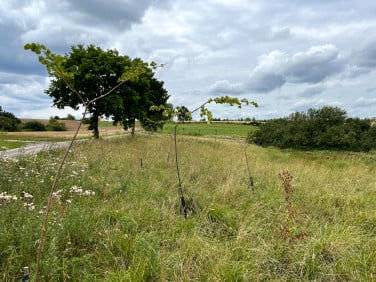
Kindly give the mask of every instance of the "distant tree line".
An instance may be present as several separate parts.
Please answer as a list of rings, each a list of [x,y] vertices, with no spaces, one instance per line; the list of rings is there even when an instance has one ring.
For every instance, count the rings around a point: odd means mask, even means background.
[[[39,121],[30,121],[25,123],[21,125],[21,129],[27,131],[66,131],[67,129],[65,123],[57,121],[60,120],[55,118],[57,117],[51,117],[47,125],[46,125]]]
[[[225,118],[214,117],[212,120],[212,121],[217,122],[223,122],[227,123],[236,122],[240,122],[244,124],[249,124],[255,126],[259,126],[261,123],[262,122],[258,120],[257,121],[255,117],[249,118],[251,117],[241,118],[237,118],[233,119]]]
[[[71,115],[73,114],[69,114],[65,117],[60,117],[56,115],[57,116],[50,117],[50,119],[51,119],[60,120],[58,119],[65,120],[76,120],[75,116]]]
[[[39,121],[29,121],[21,124],[21,120],[16,117],[13,113],[7,112],[0,107],[0,131],[7,132],[12,132],[24,130],[25,131],[63,131],[67,130],[65,124],[66,123],[59,122],[59,117],[51,117],[47,125],[46,125]]]
[[[372,149],[376,149],[376,126],[371,126],[371,119],[351,118],[347,117],[346,111],[336,107],[331,107],[327,106],[320,109],[310,109],[305,112],[296,112],[287,117],[269,120],[263,123],[259,126],[259,130],[250,133],[248,137],[248,141],[263,146],[274,146],[279,148],[283,148],[331,150],[368,151]]]

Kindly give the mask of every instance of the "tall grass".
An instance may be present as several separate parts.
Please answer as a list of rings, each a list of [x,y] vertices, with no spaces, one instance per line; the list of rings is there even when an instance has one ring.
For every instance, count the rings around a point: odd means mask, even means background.
[[[247,146],[248,160],[254,180],[254,193],[249,190],[247,169],[244,154],[244,143],[227,140],[211,140],[180,136],[178,140],[181,175],[187,198],[191,199],[192,209],[187,221],[179,213],[176,170],[173,155],[173,138],[169,135],[152,136],[93,141],[75,145],[64,168],[51,213],[41,268],[41,280],[46,281],[102,281],[188,281],[192,280],[231,281],[285,280],[292,281],[312,280],[335,281],[374,281],[376,276],[376,155],[322,152],[299,152]],[[22,267],[28,265],[32,274],[35,267],[35,257],[42,217],[40,212],[45,204],[54,171],[62,157],[62,151],[51,151],[14,160],[1,160],[0,193],[17,196],[17,200],[0,201],[0,281],[20,280]],[[290,196],[298,220],[295,224],[296,229],[310,235],[293,242],[284,239],[282,230],[286,214],[283,184],[277,175],[286,169],[292,174],[294,191]],[[32,200],[21,196],[23,191],[33,195]],[[29,207],[30,201],[35,207],[34,211]]]

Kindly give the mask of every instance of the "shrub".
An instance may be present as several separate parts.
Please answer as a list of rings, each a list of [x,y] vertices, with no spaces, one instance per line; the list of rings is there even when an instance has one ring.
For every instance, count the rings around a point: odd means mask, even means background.
[[[60,122],[56,119],[50,119],[48,125],[46,127],[47,130],[50,131],[67,131],[65,123]]]
[[[33,131],[46,131],[46,128],[44,124],[38,121],[29,121],[24,124],[22,128],[24,129],[22,130]]]
[[[12,113],[4,111],[0,105],[0,131],[18,131],[18,125],[20,124],[20,120],[17,118]]]
[[[318,110],[310,109],[306,112],[301,112],[293,113],[288,117],[270,120],[260,125],[259,130],[255,132],[251,132],[248,137],[248,141],[263,146],[274,146],[282,148],[334,150],[365,151],[376,148],[375,135],[374,131],[371,127],[371,121],[367,119],[351,118],[346,118],[346,112],[336,107],[325,107]]]
[[[17,128],[18,130],[17,124],[15,120],[8,117],[2,116],[0,116],[0,131],[17,131]]]

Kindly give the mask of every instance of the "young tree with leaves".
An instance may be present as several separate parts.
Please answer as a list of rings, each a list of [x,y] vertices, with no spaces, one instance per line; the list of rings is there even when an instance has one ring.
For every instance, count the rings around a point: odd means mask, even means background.
[[[47,203],[44,211],[43,222],[38,246],[35,273],[35,281],[39,282],[39,271],[43,249],[45,235],[46,235],[48,223],[49,213],[52,203],[53,195],[56,189],[57,183],[63,170],[64,164],[71,149],[87,113],[91,107],[114,92],[127,82],[136,82],[142,74],[145,73],[145,69],[139,64],[131,64],[130,67],[124,67],[123,71],[120,76],[116,81],[116,84],[111,87],[108,91],[91,99],[85,97],[86,93],[81,90],[77,90],[74,86],[75,73],[79,68],[78,66],[68,69],[66,65],[67,58],[53,53],[42,44],[31,43],[24,46],[25,50],[30,50],[38,55],[39,55],[39,62],[46,66],[49,75],[66,84],[60,84],[62,89],[67,88],[70,90],[64,93],[75,94],[78,99],[78,104],[82,104],[84,108],[81,120],[66,150],[62,160],[53,178]],[[76,97],[70,97],[73,98],[66,103],[71,102],[71,106],[76,104],[72,101]],[[151,67],[156,67],[156,64],[151,64]]]

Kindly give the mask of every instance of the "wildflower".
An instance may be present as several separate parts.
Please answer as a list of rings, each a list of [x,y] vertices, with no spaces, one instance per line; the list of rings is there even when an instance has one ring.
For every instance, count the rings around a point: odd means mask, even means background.
[[[85,190],[83,194],[83,196],[91,196],[95,195],[95,192],[90,190]]]
[[[33,198],[34,197],[30,194],[24,191],[21,192],[22,198],[22,200],[27,201],[31,201]]]
[[[30,211],[36,210],[34,209],[36,208],[35,205],[33,203],[25,203],[23,204],[26,209]]]
[[[55,200],[60,201],[61,197],[62,190],[57,190],[57,191],[52,193],[52,198],[57,199]]]
[[[83,192],[82,188],[79,187],[75,185],[71,187],[70,192],[74,194],[81,195]]]
[[[0,194],[0,203],[3,202],[9,202],[13,200],[17,200],[17,197],[12,195],[8,195],[7,192],[3,192],[1,193]]]

